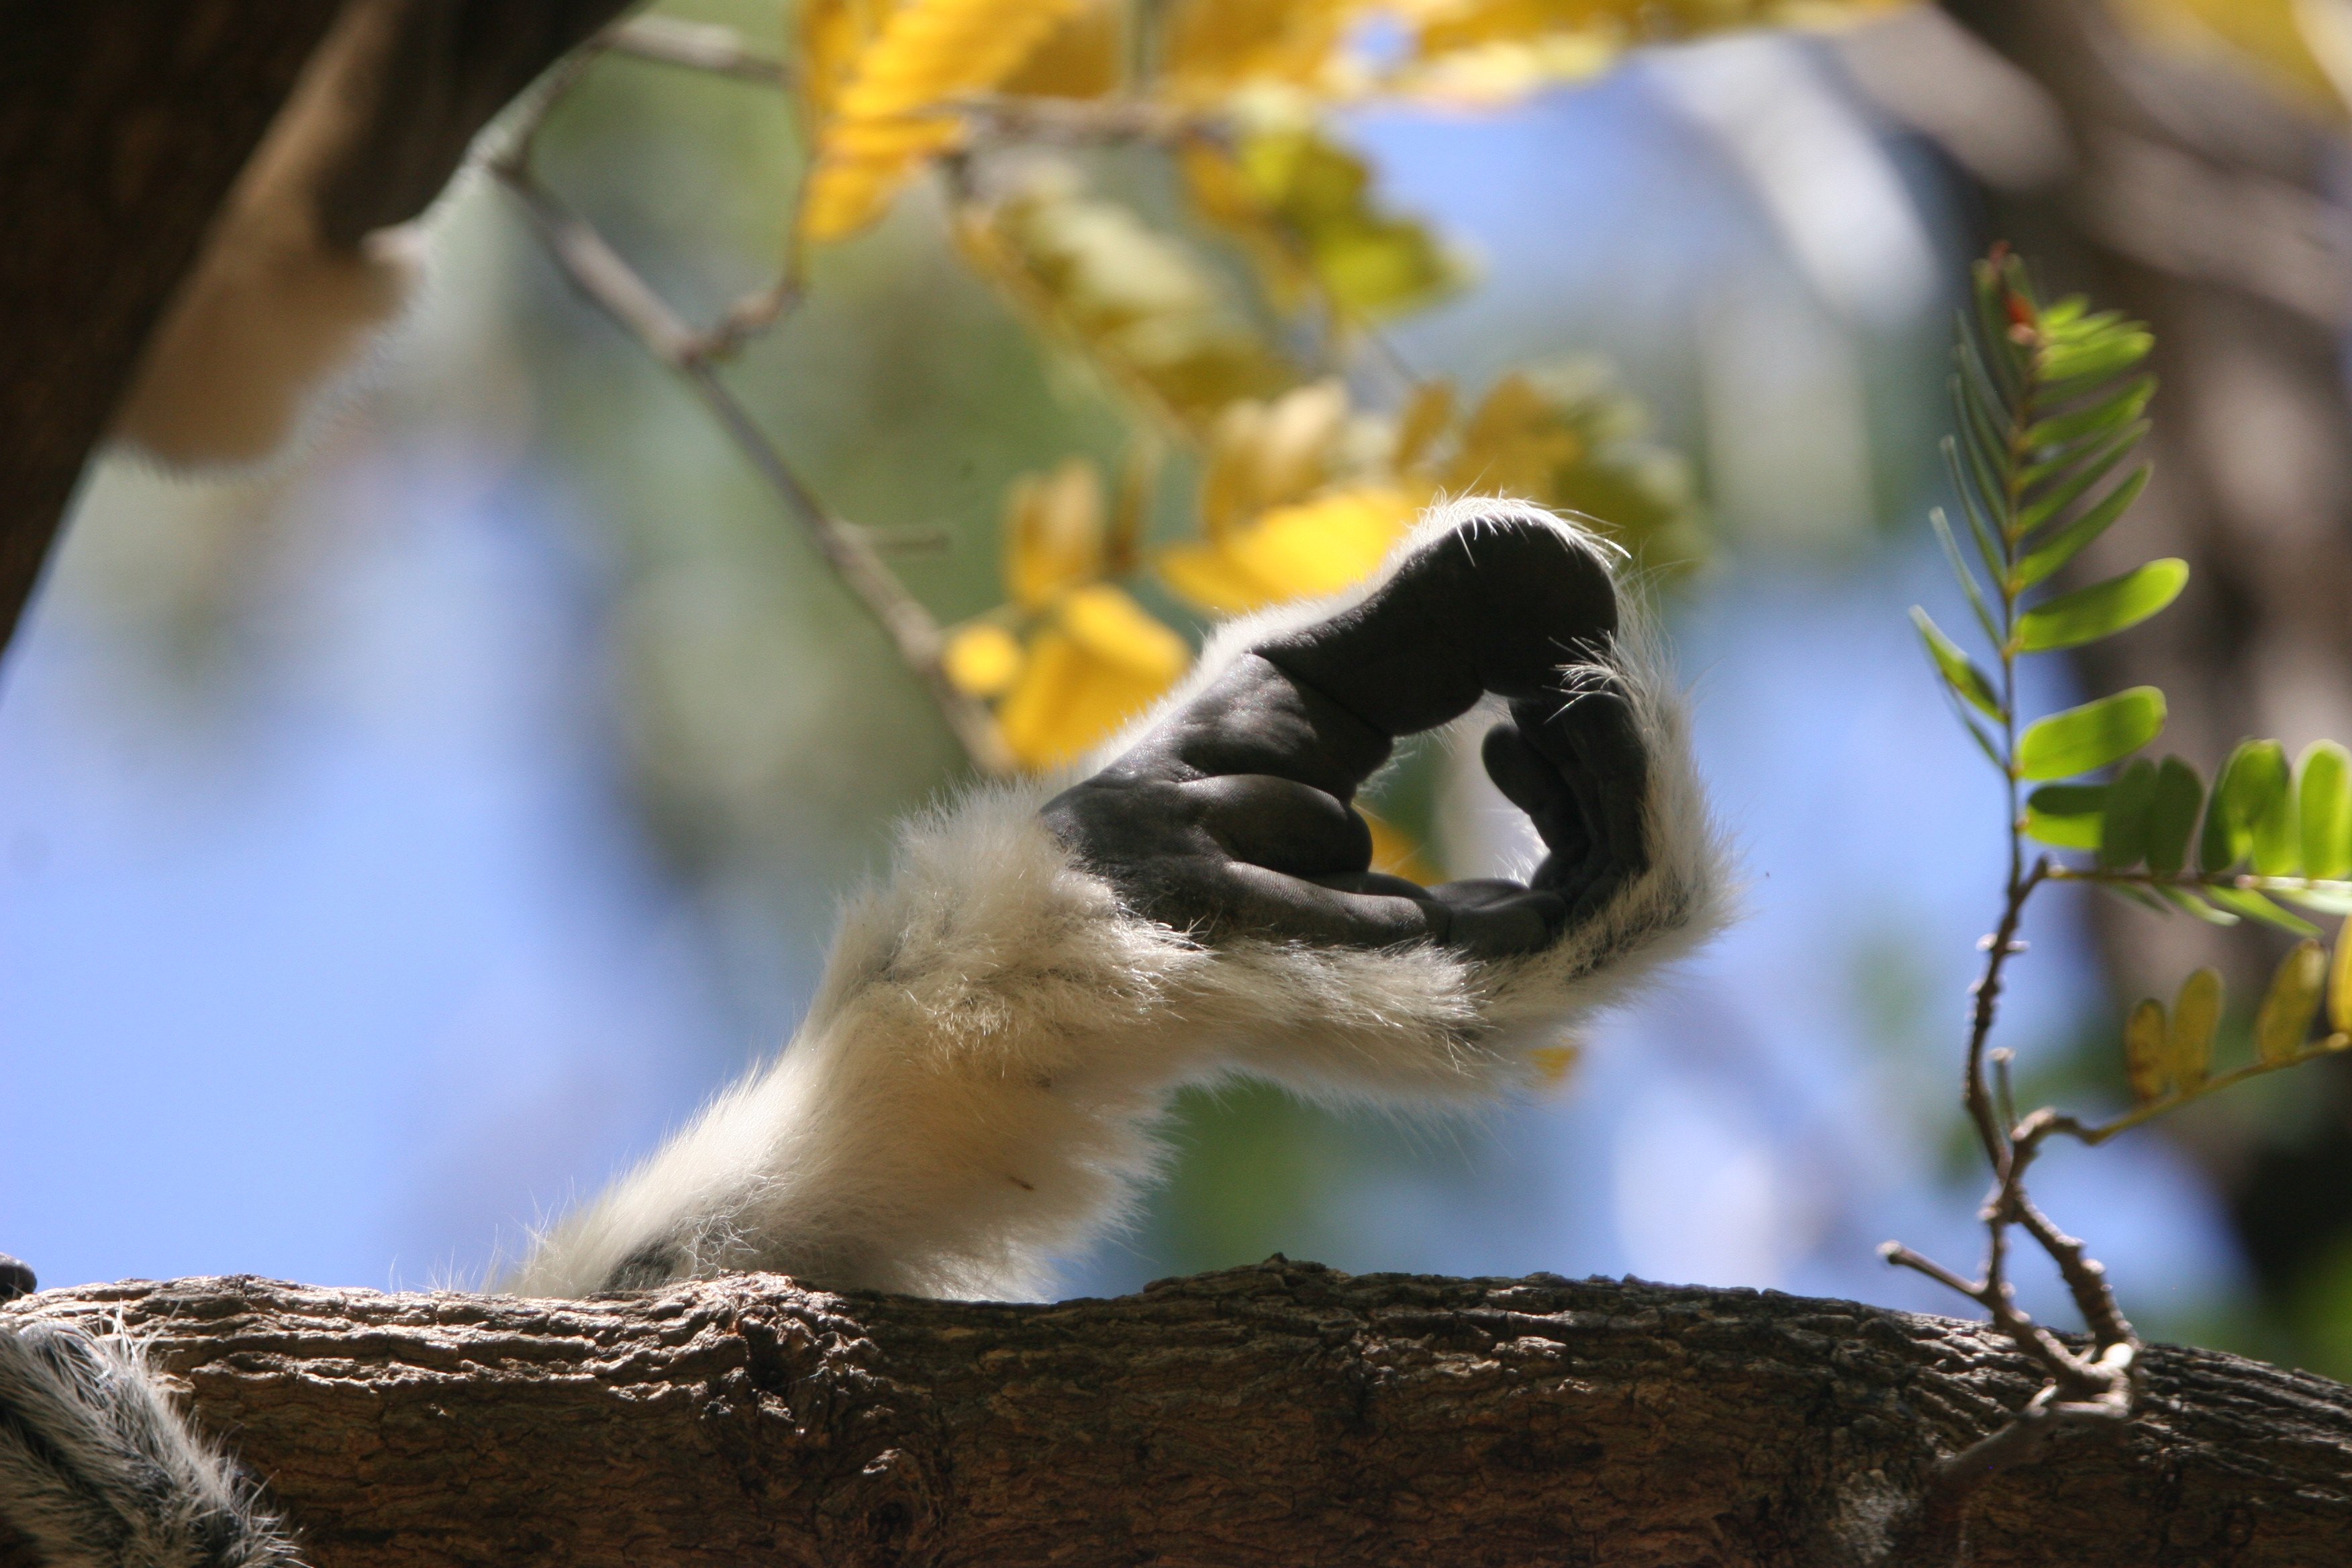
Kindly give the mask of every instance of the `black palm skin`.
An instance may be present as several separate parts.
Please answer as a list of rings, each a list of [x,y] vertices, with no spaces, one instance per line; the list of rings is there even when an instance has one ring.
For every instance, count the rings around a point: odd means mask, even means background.
[[[1540,952],[1596,912],[1648,863],[1642,814],[1648,764],[1628,696],[1613,677],[1561,670],[1604,656],[1619,626],[1610,572],[1593,553],[1545,525],[1506,515],[1455,531],[1423,550],[1361,605],[1307,629],[1259,645],[1110,767],[1046,803],[1045,824],[1142,914],[1211,940],[1243,934],[1372,948],[1429,941],[1481,959]],[[1453,721],[1489,692],[1505,700],[1511,717],[1486,735],[1483,760],[1500,790],[1530,816],[1549,852],[1528,884],[1484,879],[1428,888],[1370,871],[1370,832],[1351,804],[1355,791],[1388,759],[1396,739]]]

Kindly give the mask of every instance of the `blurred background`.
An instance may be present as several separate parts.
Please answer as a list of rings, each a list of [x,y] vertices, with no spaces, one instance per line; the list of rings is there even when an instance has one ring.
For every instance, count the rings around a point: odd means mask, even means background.
[[[1967,1266],[1984,1180],[1957,1104],[1966,989],[2001,892],[2001,797],[1941,701],[1904,612],[1965,619],[1931,542],[1951,319],[1965,261],[1995,237],[2158,332],[2158,478],[2115,558],[2184,554],[2200,574],[2180,606],[2076,667],[2042,660],[2040,705],[2151,679],[2173,696],[2169,746],[2212,767],[2239,735],[2352,735],[2352,494],[2342,132],[2352,12],[2330,0],[1659,7],[1669,40],[1592,28],[1582,6],[1457,6],[1507,18],[1432,64],[1433,6],[1318,6],[1379,93],[1326,74],[1213,83],[1246,132],[1222,174],[1129,138],[1003,129],[903,184],[879,221],[811,250],[804,300],[726,368],[727,383],[832,510],[869,527],[891,567],[959,639],[966,679],[1034,761],[1088,737],[1015,712],[1052,616],[1009,587],[1005,525],[1095,531],[1138,560],[1202,540],[1200,487],[1284,408],[1324,433],[1321,480],[1391,499],[1540,447],[1553,494],[1627,525],[1695,690],[1700,753],[1746,866],[1748,918],[1669,988],[1592,1030],[1557,1087],[1472,1124],[1335,1114],[1249,1086],[1188,1097],[1172,1124],[1172,1177],[1125,1230],[1065,1270],[1072,1295],[1285,1253],[1354,1270],[1593,1274],[1777,1289],[1953,1312],[1961,1303],[1876,1261],[1887,1237]],[[239,1271],[373,1288],[471,1283],[786,1037],[807,1000],[842,894],[885,863],[893,820],[972,776],[938,709],[707,408],[566,282],[506,189],[473,174],[436,208],[424,298],[287,458],[256,472],[186,479],[110,458],[94,468],[0,694],[0,1241],[49,1283]],[[2104,1260],[2142,1328],[2352,1377],[2352,1062],[2269,1079],[2099,1152],[2055,1151],[2037,1190]],[[806,160],[809,94],[620,51],[600,58],[547,119],[535,166],[686,317],[709,321],[775,273]],[[2048,897],[2000,1026],[2030,1092],[2093,1110],[2123,1106],[2122,1007],[2215,954],[2249,996],[2283,942]],[[1378,801],[1398,853],[1467,876],[1514,852],[1512,827],[1460,756],[1435,743],[1410,756]],[[812,16],[710,0],[660,5],[652,37],[814,60]],[[1285,257],[1216,199],[1234,172],[1328,216],[1346,244]],[[1131,608],[1191,640],[1228,604],[1176,568],[1129,578]],[[1415,410],[1441,378],[1459,390],[1452,459],[1408,460]],[[1517,372],[1531,400],[1517,447],[1495,389]],[[1038,89],[1099,103],[1068,58]],[[2033,1273],[2028,1306],[2071,1324],[2053,1280]]]

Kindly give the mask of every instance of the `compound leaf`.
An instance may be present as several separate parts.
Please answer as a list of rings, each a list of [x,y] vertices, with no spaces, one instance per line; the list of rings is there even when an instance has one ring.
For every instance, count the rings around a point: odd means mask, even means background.
[[[2177,598],[2189,577],[2186,562],[2166,557],[2098,584],[2055,597],[2024,613],[2016,623],[2016,644],[2021,652],[2042,652],[2074,647],[2116,634],[2160,612]]]
[[[2110,764],[2152,741],[2162,730],[2166,717],[2165,695],[2158,689],[2143,685],[2043,718],[2027,729],[2018,743],[2018,774],[2025,780],[2039,781],[2066,778]]]

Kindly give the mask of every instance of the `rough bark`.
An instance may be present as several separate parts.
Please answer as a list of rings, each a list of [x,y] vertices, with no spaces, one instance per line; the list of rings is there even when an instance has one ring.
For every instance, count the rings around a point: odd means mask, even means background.
[[[191,1390],[195,1415],[267,1479],[320,1568],[461,1563],[1124,1563],[1828,1564],[1871,1563],[1937,1458],[1992,1429],[2036,1384],[1981,1326],[1827,1300],[1540,1276],[1519,1281],[1344,1275],[1282,1261],[1156,1285],[1133,1297],[1046,1305],[971,1304],[805,1292],[780,1277],[742,1276],[650,1295],[568,1302],[322,1289],[238,1278],[54,1291],[0,1310],[0,1320],[120,1320]],[[2214,1352],[2154,1350],[2147,1415],[2118,1441],[2067,1439],[2042,1467],[1999,1477],[1977,1496],[1969,1527],[1975,1563],[2311,1565],[2352,1562],[2352,1388]]]
[[[0,189],[7,193],[7,217],[0,239],[0,647],[4,647],[31,592],[87,456],[100,439],[149,331],[194,257],[209,222],[334,13],[333,5],[270,4],[257,0],[0,0]]]

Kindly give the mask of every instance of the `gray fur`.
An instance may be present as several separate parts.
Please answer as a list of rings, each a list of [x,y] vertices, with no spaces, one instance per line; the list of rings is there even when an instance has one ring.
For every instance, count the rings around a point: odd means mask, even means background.
[[[51,1325],[0,1326],[0,1517],[35,1545],[47,1568],[276,1568],[299,1563],[289,1535],[226,1457],[190,1427],[174,1409],[136,1341],[121,1333],[102,1336]]]

